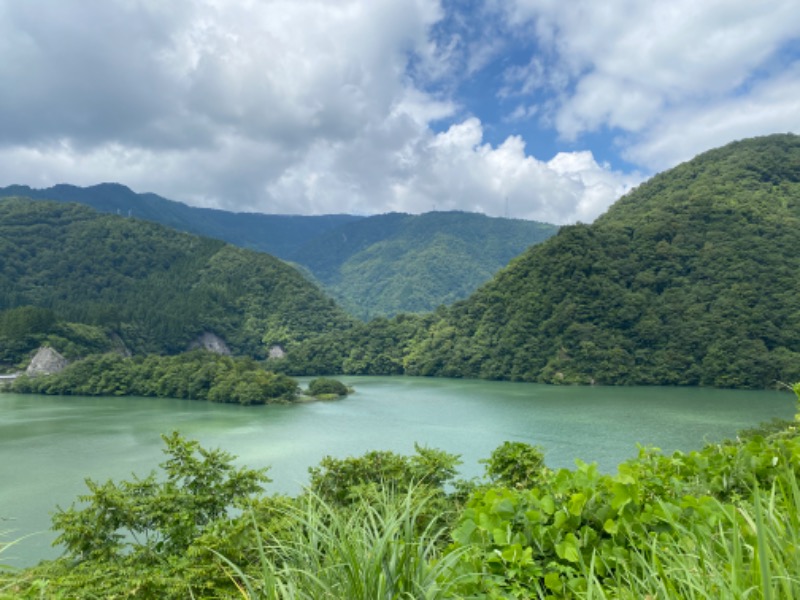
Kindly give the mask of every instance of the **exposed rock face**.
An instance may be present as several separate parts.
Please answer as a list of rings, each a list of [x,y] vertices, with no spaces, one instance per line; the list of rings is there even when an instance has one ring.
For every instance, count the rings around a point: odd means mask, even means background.
[[[202,349],[222,355],[230,356],[231,352],[224,340],[218,336],[211,332],[205,332],[189,345],[189,350],[198,349]]]
[[[52,348],[43,346],[39,348],[25,372],[29,376],[33,377],[41,375],[48,375],[60,372],[67,366],[68,362],[62,355]]]
[[[124,357],[128,358],[132,357],[132,353],[127,347],[121,337],[114,332],[111,336],[111,340],[114,346],[114,350]]]
[[[283,348],[279,345],[273,345],[269,350],[269,359],[280,359],[285,358],[286,354]]]

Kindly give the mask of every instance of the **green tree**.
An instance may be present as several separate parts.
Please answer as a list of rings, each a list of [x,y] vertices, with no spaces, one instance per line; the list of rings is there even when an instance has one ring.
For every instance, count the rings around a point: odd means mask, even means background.
[[[56,541],[65,547],[67,555],[79,561],[142,561],[148,563],[161,558],[180,556],[215,521],[226,518],[232,508],[244,506],[252,495],[262,490],[262,484],[269,481],[264,470],[238,469],[232,465],[233,456],[221,450],[206,450],[195,441],[188,441],[175,432],[164,437],[167,459],[160,465],[163,475],[160,479],[154,472],[142,479],[136,478],[130,481],[100,483],[86,479],[90,493],[79,497],[80,504],[58,511],[53,518],[54,529],[60,532]]]
[[[489,459],[482,462],[486,465],[485,470],[487,476],[494,485],[502,485],[509,488],[524,489],[532,487],[543,480],[548,471],[545,465],[543,449],[539,446],[534,446],[521,442],[513,442],[507,441],[493,451]]]

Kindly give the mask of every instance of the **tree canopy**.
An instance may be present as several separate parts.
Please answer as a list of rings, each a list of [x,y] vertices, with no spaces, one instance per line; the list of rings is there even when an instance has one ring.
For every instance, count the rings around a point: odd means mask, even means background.
[[[24,338],[43,333],[42,318],[99,327],[112,334],[132,352],[178,353],[205,331],[220,336],[235,353],[264,358],[272,345],[285,346],[334,328],[348,326],[351,320],[320,290],[290,266],[266,254],[240,249],[216,240],[176,232],[162,226],[130,218],[100,214],[80,205],[9,198],[0,200],[0,336],[21,347],[29,345]]]

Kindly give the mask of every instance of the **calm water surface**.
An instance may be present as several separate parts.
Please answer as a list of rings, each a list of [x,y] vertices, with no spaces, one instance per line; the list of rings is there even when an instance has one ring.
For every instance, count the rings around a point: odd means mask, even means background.
[[[165,399],[56,397],[0,394],[0,523],[0,533],[13,531],[0,539],[16,538],[31,532],[38,532],[0,555],[0,564],[26,565],[58,554],[51,546],[50,516],[57,505],[66,506],[86,490],[84,479],[130,478],[131,473],[146,475],[163,459],[161,434],[176,430],[208,447],[222,447],[239,457],[237,463],[253,467],[270,466],[268,492],[297,493],[307,481],[307,469],[326,455],[345,457],[376,449],[412,453],[415,442],[462,455],[462,475],[473,476],[483,473],[479,462],[506,439],[542,445],[550,467],[572,467],[576,458],[597,462],[602,470],[613,472],[618,463],[635,455],[637,443],[656,446],[667,452],[693,449],[734,435],[739,430],[776,417],[790,418],[794,411],[794,396],[780,392],[669,388],[556,387],[533,384],[392,377],[367,378],[341,378],[357,390],[345,400],[288,406],[244,407]]]

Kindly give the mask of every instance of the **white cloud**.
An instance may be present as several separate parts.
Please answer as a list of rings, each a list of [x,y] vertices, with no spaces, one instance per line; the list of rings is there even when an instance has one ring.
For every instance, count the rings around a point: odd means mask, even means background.
[[[655,170],[661,170],[691,158],[699,153],[734,140],[772,133],[800,132],[800,64],[780,76],[757,84],[745,94],[735,96],[719,102],[703,106],[689,105],[670,111],[653,127],[630,143],[625,152],[627,159]]]
[[[504,215],[508,206],[509,216],[562,224],[577,220],[590,221],[600,214],[618,197],[641,179],[638,175],[626,176],[598,164],[589,152],[561,153],[547,163],[526,155],[523,140],[517,136],[510,137],[497,147],[484,143],[481,123],[473,118],[452,126],[446,131],[428,138],[422,148],[414,154],[416,162],[409,178],[395,183],[393,203],[398,207],[409,207],[414,211],[463,209],[498,216]]]
[[[471,74],[500,53],[505,43],[488,36],[466,39],[433,31],[445,16],[438,0],[236,0],[109,0],[92,4],[76,0],[40,0],[35,3],[0,1],[0,76],[7,84],[0,98],[0,185],[19,183],[42,187],[64,182],[85,186],[108,180],[197,205],[278,213],[382,212],[457,209],[504,215],[507,198],[511,216],[561,223],[577,219],[592,220],[635,180],[596,163],[590,153],[563,154],[546,163],[526,154],[523,138],[513,135],[495,147],[484,141],[481,121],[459,114],[458,100],[424,90],[422,85],[458,80],[457,68]],[[464,25],[463,34],[477,35],[481,20]],[[446,117],[452,125],[437,133],[433,126]],[[524,109],[530,117],[538,108],[529,104]]]
[[[627,155],[649,166],[669,167],[676,156],[689,158],[682,149],[699,146],[680,137],[684,134],[693,139],[693,132],[679,132],[681,119],[715,130],[714,143],[725,143],[746,131],[749,135],[771,132],[760,128],[788,123],[797,131],[800,114],[792,102],[781,103],[795,112],[778,120],[773,117],[775,102],[761,103],[764,86],[773,88],[781,82],[784,96],[791,95],[798,77],[779,76],[782,50],[800,38],[800,5],[794,0],[706,0],[674,0],[670,2],[619,0],[562,2],[535,0],[514,0],[501,6],[510,25],[536,39],[542,57],[534,57],[531,79],[509,70],[510,82],[517,80],[516,93],[524,94],[534,81],[538,86],[546,85],[559,99],[551,108],[551,121],[565,139],[576,140],[583,134],[611,129],[629,134],[621,139],[635,143]],[[752,113],[737,119],[725,115],[724,110],[746,107]],[[740,121],[760,122],[760,127],[742,127]],[[718,124],[702,123],[717,116]]]

